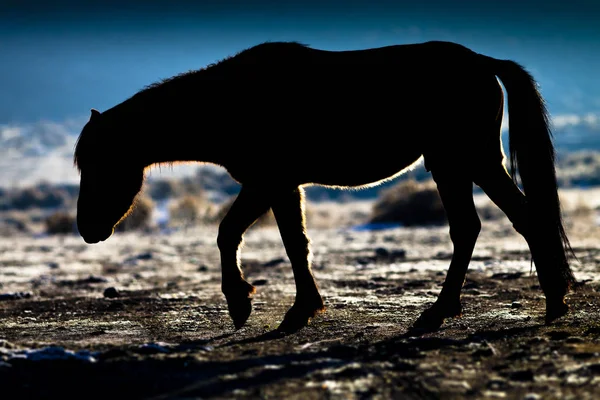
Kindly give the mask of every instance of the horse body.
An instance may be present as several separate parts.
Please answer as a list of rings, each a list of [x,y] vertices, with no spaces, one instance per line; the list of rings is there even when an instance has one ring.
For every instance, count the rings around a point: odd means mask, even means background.
[[[448,215],[455,252],[443,290],[437,302],[417,322],[418,326],[438,327],[446,317],[461,314],[459,294],[480,226],[472,200],[472,183],[479,184],[502,209],[528,241],[547,297],[547,314],[554,318],[566,313],[563,298],[573,278],[564,255],[569,243],[562,227],[546,113],[532,78],[516,63],[485,57],[455,43],[432,42],[361,50],[335,52],[314,49],[295,43],[264,43],[202,70],[189,72],[151,86],[103,113],[95,111],[82,131],[74,156],[81,173],[81,188],[78,203],[78,225],[85,240],[91,243],[109,238],[115,225],[128,213],[142,185],[144,169],[153,164],[190,161],[207,162],[223,166],[243,188],[220,227],[217,242],[222,256],[223,288],[236,327],[243,325],[251,312],[250,298],[255,289],[245,281],[239,262],[239,252],[245,230],[262,214],[272,207],[294,272],[297,289],[296,301],[282,322],[282,330],[293,330],[303,326],[324,307],[310,267],[309,240],[305,230],[303,186],[313,184],[337,187],[364,187],[397,176],[423,157],[426,168],[432,172]],[[548,204],[534,217],[525,197],[507,176],[500,136],[504,97],[496,75],[508,86],[512,133],[514,112],[516,132],[531,128],[541,154],[537,156],[523,132],[511,146],[511,161],[516,162],[538,208],[545,203],[542,197],[549,196]],[[532,232],[532,226],[548,220],[553,232],[545,236]],[[118,147],[129,156],[107,165],[106,158]],[[556,251],[548,256],[540,250],[549,240]],[[536,185],[533,175],[544,180],[543,185]]]
[[[286,171],[286,181],[294,174],[297,185],[312,183],[333,186],[362,186],[394,176],[425,154],[451,150],[453,158],[461,158],[456,150],[462,146],[467,153],[472,145],[477,148],[490,141],[497,152],[501,149],[498,134],[485,135],[475,118],[487,121],[502,116],[502,91],[493,73],[483,73],[474,65],[453,60],[451,50],[458,51],[462,57],[474,57],[475,53],[453,43],[433,42],[428,44],[391,46],[378,49],[334,52],[311,49],[295,43],[267,43],[248,50],[235,57],[196,73],[175,78],[167,85],[151,87],[102,114],[107,118],[114,116],[118,122],[120,114],[140,116],[132,128],[121,128],[136,147],[143,141],[148,163],[188,161],[212,162],[227,168],[240,183],[258,176],[268,176],[270,171]],[[449,132],[448,125],[461,126],[461,131]],[[356,133],[368,134],[368,140],[357,140]],[[150,144],[156,144],[156,154],[151,154]],[[381,145],[397,141],[399,147]],[[375,162],[381,165],[377,168],[369,168]],[[164,141],[165,131],[171,140]],[[471,124],[475,129],[464,129]]]

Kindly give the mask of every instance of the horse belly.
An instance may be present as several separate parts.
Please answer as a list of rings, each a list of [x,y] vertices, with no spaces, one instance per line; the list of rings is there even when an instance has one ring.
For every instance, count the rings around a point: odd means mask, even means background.
[[[368,142],[372,135],[365,135],[363,139],[347,138],[356,145],[354,146],[345,145],[331,151],[315,150],[310,150],[306,152],[304,167],[297,172],[299,181],[303,183],[309,183],[330,186],[350,187],[367,186],[392,177],[398,174],[416,162],[421,157],[421,152],[417,148],[403,147],[399,141],[396,145],[384,142],[379,146],[370,146]]]

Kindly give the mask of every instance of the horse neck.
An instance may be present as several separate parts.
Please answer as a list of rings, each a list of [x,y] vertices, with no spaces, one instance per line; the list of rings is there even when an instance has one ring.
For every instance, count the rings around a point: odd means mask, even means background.
[[[220,164],[221,156],[218,152],[223,148],[222,141],[223,136],[211,132],[198,123],[200,119],[197,114],[182,112],[171,112],[178,109],[172,105],[167,105],[163,107],[159,104],[153,104],[145,107],[133,106],[114,110],[114,120],[129,120],[122,137],[130,148],[124,149],[140,158],[141,162],[145,167],[156,164],[184,162],[202,162]],[[208,131],[203,134],[203,130]]]

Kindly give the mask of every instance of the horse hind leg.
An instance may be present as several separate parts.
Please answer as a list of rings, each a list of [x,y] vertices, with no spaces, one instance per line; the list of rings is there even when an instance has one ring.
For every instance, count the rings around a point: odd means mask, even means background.
[[[308,324],[311,318],[324,311],[324,305],[311,269],[311,262],[310,241],[306,231],[306,225],[304,211],[305,200],[302,187],[279,193],[275,196],[272,208],[282,239],[283,243],[292,266],[296,288],[296,296],[294,304],[288,311],[278,329],[280,332],[289,333],[297,331]]]
[[[482,188],[488,196],[506,215],[513,224],[514,229],[523,236],[528,244],[536,269],[541,287],[546,297],[546,324],[567,313],[569,308],[565,303],[564,298],[568,291],[569,283],[564,279],[560,279],[561,275],[557,271],[552,269],[557,263],[566,262],[563,251],[562,244],[558,235],[543,229],[536,229],[536,225],[530,220],[526,197],[513,182],[506,170],[501,164],[496,167],[480,171],[475,183]]]
[[[270,209],[268,196],[262,191],[257,188],[242,187],[241,191],[219,226],[217,242],[221,257],[222,279],[222,291],[227,300],[229,314],[232,319],[236,329],[241,328],[247,320],[252,310],[251,297],[255,292],[255,287],[246,281],[240,265],[240,252],[243,241],[243,236],[246,230],[262,215]]]
[[[436,183],[448,220],[450,237],[454,247],[452,257],[443,287],[435,303],[429,308],[424,311],[413,325],[411,330],[424,331],[434,331],[438,329],[446,318],[459,316],[463,313],[460,298],[460,293],[465,280],[467,271],[478,236],[481,228],[481,224],[473,200],[473,181],[458,172],[440,171],[433,170],[432,175]]]

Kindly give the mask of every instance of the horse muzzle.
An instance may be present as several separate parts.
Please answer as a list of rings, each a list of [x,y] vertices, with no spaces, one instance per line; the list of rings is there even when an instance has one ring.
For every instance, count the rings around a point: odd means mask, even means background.
[[[95,244],[107,240],[114,232],[114,228],[102,229],[98,227],[91,228],[87,227],[85,228],[78,223],[78,229],[81,236],[87,244]]]

